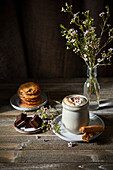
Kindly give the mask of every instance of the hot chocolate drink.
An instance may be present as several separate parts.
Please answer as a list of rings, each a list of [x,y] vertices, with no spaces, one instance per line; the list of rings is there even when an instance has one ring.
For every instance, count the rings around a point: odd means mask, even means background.
[[[76,107],[84,105],[86,103],[86,99],[82,97],[78,96],[69,96],[64,98],[64,103],[68,105],[69,106]]]

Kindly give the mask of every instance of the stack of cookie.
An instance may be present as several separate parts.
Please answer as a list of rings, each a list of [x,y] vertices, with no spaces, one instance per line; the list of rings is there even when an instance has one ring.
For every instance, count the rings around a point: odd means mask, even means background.
[[[27,108],[32,108],[37,106],[41,104],[41,90],[39,84],[38,84],[34,82],[28,82],[26,83],[25,83],[21,85],[20,86],[17,92],[20,99],[19,103],[20,105],[21,106]]]

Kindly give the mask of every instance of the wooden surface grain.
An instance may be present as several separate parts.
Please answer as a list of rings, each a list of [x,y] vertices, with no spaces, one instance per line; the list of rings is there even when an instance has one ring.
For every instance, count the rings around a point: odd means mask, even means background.
[[[109,170],[113,169],[113,78],[106,79],[98,79],[101,87],[100,96],[101,96],[100,103],[100,108],[92,113],[96,114],[101,117],[105,124],[105,129],[103,133],[99,137],[92,141],[88,143],[84,142],[77,142],[73,143],[73,147],[68,148],[68,142],[63,140],[58,137],[51,131],[40,133],[28,135],[22,134],[16,131],[13,126],[13,123],[17,115],[21,113],[21,111],[16,110],[10,106],[10,102],[9,101],[12,95],[15,94],[21,82],[11,83],[1,83],[0,86],[0,169],[12,169],[16,170],[23,169],[57,169],[62,170],[67,169],[71,170],[78,169],[87,169],[85,170],[94,169],[104,169]],[[83,89],[84,79],[77,79],[65,80],[60,79],[56,80],[50,80],[46,81],[42,80],[39,81],[41,88],[47,95],[49,101],[54,103],[55,100],[60,101],[67,95],[72,93],[83,94]],[[56,113],[60,115],[60,112]],[[33,113],[32,111],[28,113]]]

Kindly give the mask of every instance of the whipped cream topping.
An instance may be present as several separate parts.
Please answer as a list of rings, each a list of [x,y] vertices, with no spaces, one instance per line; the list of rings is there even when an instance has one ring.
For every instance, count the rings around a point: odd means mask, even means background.
[[[75,107],[78,106],[80,106],[86,103],[86,100],[84,98],[77,96],[73,97],[75,96],[71,96],[69,97],[65,97],[64,101],[67,105]]]

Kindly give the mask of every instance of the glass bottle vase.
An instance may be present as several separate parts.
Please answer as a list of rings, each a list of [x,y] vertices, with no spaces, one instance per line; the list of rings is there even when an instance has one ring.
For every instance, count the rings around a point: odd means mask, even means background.
[[[85,83],[84,84],[84,94],[89,100],[89,110],[95,110],[99,108],[99,98],[100,86],[97,79],[97,67],[88,67],[87,70],[87,79]]]

